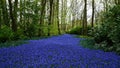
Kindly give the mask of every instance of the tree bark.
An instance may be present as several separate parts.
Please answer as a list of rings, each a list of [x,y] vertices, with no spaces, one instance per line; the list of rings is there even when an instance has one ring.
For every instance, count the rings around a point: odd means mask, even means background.
[[[48,36],[50,36],[50,27],[52,22],[52,18],[53,6],[53,0],[50,0],[50,12],[48,25]]]
[[[1,5],[0,6],[0,28],[1,30],[2,20],[2,9]],[[0,1],[0,5],[1,3],[2,5],[1,1]]]
[[[57,22],[58,30],[58,34],[61,34],[60,28],[59,17],[59,0],[57,0]]]
[[[43,35],[42,34],[42,24],[44,23],[45,11],[46,4],[46,0],[42,0],[41,5],[42,7],[40,17],[40,23],[39,36]]]
[[[0,1],[2,5],[1,4],[3,18],[3,23],[8,26],[10,26],[9,21],[8,11],[7,8],[6,0],[4,0],[6,1],[2,0]]]
[[[84,33],[82,34],[87,35],[87,0],[84,0],[84,16],[83,23],[83,27]]]
[[[120,0],[118,0],[118,5],[120,5]]]
[[[12,5],[12,1],[10,0],[8,0],[9,6],[9,11],[10,17],[12,21],[12,29],[15,33],[17,30],[17,26],[15,18],[16,20],[15,16],[16,17],[16,12],[15,13],[15,14],[13,14],[14,12],[15,11],[17,11],[13,9]],[[17,4],[17,0],[15,0],[15,5],[13,5],[17,7],[16,4]]]
[[[92,19],[91,26],[94,27],[94,16],[95,6],[94,2],[96,1],[92,0]]]

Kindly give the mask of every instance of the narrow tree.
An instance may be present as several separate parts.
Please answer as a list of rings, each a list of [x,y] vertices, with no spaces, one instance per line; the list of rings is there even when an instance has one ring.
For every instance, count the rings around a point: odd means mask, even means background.
[[[57,0],[57,22],[58,30],[58,34],[61,34],[60,28],[59,17],[59,0]]]
[[[52,22],[52,18],[53,6],[53,0],[48,1],[50,2],[50,12],[49,16],[48,29],[48,36],[50,36],[50,27]]]
[[[40,19],[40,23],[39,36],[43,35],[42,34],[42,24],[44,23],[45,11],[46,4],[46,0],[42,0],[41,3],[42,8],[41,9]]]
[[[8,13],[6,0],[0,0],[1,4],[2,12],[3,17],[2,15],[3,19],[3,23],[8,26],[9,26],[9,18]]]
[[[12,0],[8,0],[9,6],[9,11],[10,17],[12,21],[12,29],[14,32],[17,31],[17,19],[16,21],[17,17],[16,19],[17,15],[17,8],[18,0],[15,0],[14,7],[13,9],[12,5],[13,7],[12,2]]]
[[[86,35],[87,35],[87,0],[84,0],[84,15],[83,19],[84,17],[83,22],[83,34]]]
[[[120,5],[120,0],[115,0],[115,4],[118,5]]]
[[[95,6],[95,2],[96,1],[92,0],[92,19],[91,26],[94,27],[94,16]]]
[[[2,18],[1,9],[0,7],[0,30],[1,28],[2,24],[1,21],[2,23]]]

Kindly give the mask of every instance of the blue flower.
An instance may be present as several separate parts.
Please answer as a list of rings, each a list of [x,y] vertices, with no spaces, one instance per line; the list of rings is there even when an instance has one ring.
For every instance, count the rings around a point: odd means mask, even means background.
[[[85,48],[81,47],[83,46],[77,46],[79,45],[79,41],[83,39],[78,38],[74,38],[74,36],[73,35],[65,34],[64,35],[56,36],[50,38],[39,40],[29,40],[29,42],[28,44],[24,44],[16,47],[2,48],[0,48],[0,67],[3,68],[30,68],[28,67],[37,68],[119,68],[120,66],[120,56],[115,54],[114,52],[105,52],[101,50],[93,50]]]

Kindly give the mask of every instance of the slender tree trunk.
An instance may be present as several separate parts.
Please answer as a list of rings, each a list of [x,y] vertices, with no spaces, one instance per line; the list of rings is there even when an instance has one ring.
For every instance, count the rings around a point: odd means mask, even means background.
[[[42,34],[42,24],[44,23],[45,11],[46,4],[46,0],[42,0],[41,5],[42,7],[40,17],[40,23],[39,36],[43,35]]]
[[[15,30],[13,31],[17,31],[17,25],[18,19],[17,21],[18,17],[18,13],[17,15],[18,9],[18,0],[15,0],[14,5],[14,11],[12,12],[14,12],[13,16],[14,14],[15,24]]]
[[[12,1],[10,0],[8,0],[9,4],[9,11],[10,17],[12,21],[12,29],[15,33],[17,30],[17,26],[15,18],[16,20],[15,16],[16,18],[16,14],[12,14],[14,13],[14,11],[17,11],[13,9],[12,5]],[[18,7],[16,5],[17,1],[15,1],[15,6]],[[17,12],[15,12],[15,13],[16,13]]]
[[[118,0],[118,4],[120,5],[120,0]]]
[[[1,5],[0,6],[0,28],[1,30],[2,22],[2,9]],[[1,1],[0,1],[0,5],[1,3],[2,5]]]
[[[96,1],[92,0],[92,19],[91,26],[94,27],[94,13],[95,9],[94,2]]]
[[[25,16],[26,12],[25,13],[26,9],[25,6],[26,8],[26,0],[24,0],[24,5],[23,14],[24,12],[23,20],[24,26],[23,24],[24,30],[25,35],[26,34],[25,30],[27,29],[26,26],[26,21],[27,17]]]
[[[2,6],[1,4],[2,9],[3,21],[4,24],[8,26],[10,26],[9,23],[9,19],[7,7],[6,0],[1,0],[1,2]]]
[[[57,22],[58,30],[58,34],[61,34],[60,28],[59,17],[59,0],[57,0]]]
[[[60,28],[61,26],[61,31],[63,34],[63,27],[64,21],[63,17],[64,13],[64,8],[63,10],[64,5],[63,2],[65,1],[61,0],[61,8],[62,6],[61,10],[60,15],[61,13],[61,23]]]
[[[0,8],[0,30],[1,28],[2,24],[2,20],[1,9],[1,5]]]
[[[84,35],[84,17],[83,19],[84,15],[84,11],[83,9],[81,16],[81,22],[80,20],[81,24],[80,24],[82,28],[82,30],[81,34]]]
[[[84,35],[87,35],[87,0],[84,0],[84,14],[83,25]]]
[[[23,24],[23,20],[22,19],[23,14],[22,13],[23,9],[22,6],[23,8],[22,0],[20,0],[20,9],[19,7],[20,11],[20,23]]]
[[[120,0],[114,0],[114,1],[116,5],[120,5]]]
[[[50,27],[52,22],[52,18],[53,6],[53,0],[50,0],[50,13],[48,25],[48,36],[50,36]]]

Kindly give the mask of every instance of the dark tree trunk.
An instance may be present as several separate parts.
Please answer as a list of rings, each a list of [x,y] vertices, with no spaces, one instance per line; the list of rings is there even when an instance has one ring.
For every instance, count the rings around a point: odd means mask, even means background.
[[[57,22],[58,30],[58,34],[61,34],[60,28],[59,17],[59,0],[57,0]]]
[[[94,0],[92,0],[92,19],[91,26],[94,27],[94,10],[95,12]]]
[[[118,0],[118,4],[120,5],[120,0]]]
[[[84,15],[83,19],[84,17],[83,22],[83,27],[84,33],[82,34],[87,35],[87,0],[84,0]]]
[[[50,0],[50,13],[48,25],[48,36],[50,36],[50,27],[52,22],[52,18],[53,6],[53,0]]]
[[[1,4],[3,18],[3,23],[8,26],[10,26],[9,21],[8,11],[7,8],[6,0],[4,0],[6,1],[2,0],[0,1],[2,5]]]
[[[1,30],[2,20],[2,9],[1,5],[0,6],[0,28]],[[2,5],[1,1],[0,1],[0,5],[1,3]]]
[[[46,0],[42,0],[41,5],[42,7],[40,17],[40,27],[39,32],[39,36],[41,36],[43,31],[42,30],[42,24],[44,23],[45,11],[46,4]]]
[[[12,29],[14,32],[17,31],[17,26],[15,18],[16,20],[15,15],[16,14],[13,14],[14,11],[12,5],[12,1],[10,0],[8,0],[9,4],[9,11],[10,17],[12,21]],[[16,2],[15,1],[15,3],[16,3]]]

